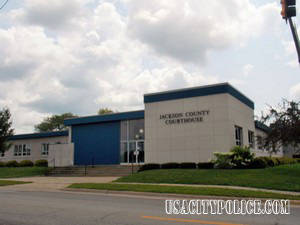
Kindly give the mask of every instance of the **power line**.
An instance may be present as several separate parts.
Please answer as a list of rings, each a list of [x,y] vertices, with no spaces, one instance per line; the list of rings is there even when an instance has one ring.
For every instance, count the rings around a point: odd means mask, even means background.
[[[6,0],[6,1],[0,8],[0,10],[3,9],[8,2],[10,0]]]

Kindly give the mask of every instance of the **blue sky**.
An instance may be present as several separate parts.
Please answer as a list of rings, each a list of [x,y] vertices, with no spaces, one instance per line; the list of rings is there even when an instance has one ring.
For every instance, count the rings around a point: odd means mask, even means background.
[[[143,93],[195,86],[228,81],[255,102],[257,116],[266,109],[266,104],[275,105],[283,98],[300,100],[300,72],[294,45],[289,27],[280,17],[280,1],[256,0],[171,0],[113,0],[109,1],[77,0],[54,0],[50,2],[41,0],[33,0],[15,1],[11,0],[0,13],[0,56],[2,60],[0,67],[0,107],[10,107],[13,115],[13,123],[17,133],[29,132],[33,131],[33,126],[47,116],[58,113],[71,112],[80,115],[91,115],[96,113],[99,108],[107,107],[120,111],[143,109]],[[300,25],[299,16],[293,20]]]

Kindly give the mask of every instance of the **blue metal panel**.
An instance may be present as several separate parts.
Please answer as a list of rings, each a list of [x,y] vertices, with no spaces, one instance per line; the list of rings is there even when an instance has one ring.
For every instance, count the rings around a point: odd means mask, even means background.
[[[37,133],[23,134],[15,135],[8,138],[8,140],[13,140],[30,139],[45,138],[49,137],[66,136],[68,136],[68,131],[59,131],[55,132],[47,132]]]
[[[263,131],[268,132],[270,131],[270,127],[269,127],[266,125],[258,121],[255,121],[255,128],[259,129]]]
[[[118,121],[122,120],[137,119],[143,119],[144,117],[144,110],[140,110],[142,111],[134,111],[128,112],[116,113],[104,115],[100,115],[85,117],[74,118],[68,119],[65,120],[64,123],[66,126],[83,124],[87,124],[103,122]]]
[[[93,165],[91,164],[100,165],[106,165],[119,164],[120,162],[119,156],[120,148],[120,124],[119,120],[114,122],[108,122],[89,124],[72,126],[72,141],[74,144],[74,165],[86,165],[84,164]]]
[[[144,98],[144,102],[147,103],[164,101],[171,100],[187,98],[193,97],[206,96],[210,95],[227,93],[231,95],[251,108],[254,109],[254,102],[252,101],[240,92],[227,83],[222,83],[220,84],[212,85],[199,87],[195,88],[191,88],[166,92],[150,94],[145,95]]]

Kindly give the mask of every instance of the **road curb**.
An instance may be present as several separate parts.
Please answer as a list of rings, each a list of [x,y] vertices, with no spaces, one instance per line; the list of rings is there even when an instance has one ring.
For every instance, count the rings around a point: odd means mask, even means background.
[[[157,197],[166,198],[187,199],[205,199],[212,200],[210,199],[223,200],[251,200],[256,199],[260,200],[263,204],[266,200],[270,200],[267,198],[252,198],[244,197],[246,198],[236,197],[215,196],[206,196],[196,195],[176,194],[161,193],[145,192],[124,191],[104,190],[91,189],[77,188],[62,188],[61,191],[72,192],[95,193],[108,194],[112,194],[128,196],[129,195],[136,196]],[[290,204],[293,205],[300,205],[300,200],[290,200]]]

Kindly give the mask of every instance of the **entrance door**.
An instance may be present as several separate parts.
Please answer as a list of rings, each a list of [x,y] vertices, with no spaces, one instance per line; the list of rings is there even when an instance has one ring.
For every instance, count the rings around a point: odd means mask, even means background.
[[[139,163],[144,163],[144,141],[136,141],[136,149],[138,153],[136,155],[136,162]]]
[[[130,141],[129,144],[129,152],[128,150],[129,156],[129,163],[133,163],[135,164],[140,163],[144,163],[144,141]]]

